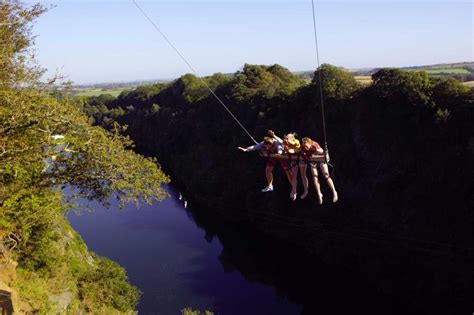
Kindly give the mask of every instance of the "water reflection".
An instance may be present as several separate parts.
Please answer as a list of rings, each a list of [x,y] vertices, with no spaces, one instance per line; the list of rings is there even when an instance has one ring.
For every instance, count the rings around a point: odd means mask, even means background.
[[[96,204],[91,205],[96,209],[93,213],[85,213],[81,215],[70,214],[69,219],[74,228],[81,234],[91,250],[116,261],[126,268],[130,279],[143,293],[138,309],[141,314],[178,314],[181,309],[188,306],[202,310],[208,309],[221,314],[300,314],[301,306],[276,296],[275,289],[262,283],[249,281],[238,272],[231,272],[223,266],[219,258],[223,252],[223,245],[216,239],[212,240],[208,233],[194,224],[192,212],[184,210],[182,201],[170,198],[163,202],[137,209],[132,206],[126,208],[122,211],[114,209],[103,209]]]
[[[386,296],[378,292],[364,278],[350,270],[339,266],[330,266],[322,262],[318,257],[309,255],[296,247],[285,243],[269,239],[254,231],[216,220],[212,216],[206,215],[206,211],[193,211],[189,211],[197,225],[206,231],[205,238],[209,241],[216,237],[223,246],[219,259],[224,269],[228,272],[238,271],[249,282],[263,284],[274,288],[277,299],[287,300],[294,304],[301,305],[301,309],[296,312],[278,312],[278,310],[271,310],[259,304],[257,299],[250,314],[349,314],[353,313],[372,314],[389,314],[412,313],[423,314],[415,306],[392,297]],[[199,273],[198,291],[213,290],[207,286],[205,275]],[[229,301],[218,296],[215,303],[225,310],[232,306]],[[242,312],[232,311],[223,314],[242,314]]]
[[[138,308],[141,314],[178,314],[181,309],[188,306],[202,310],[208,309],[218,314],[349,314],[353,313],[372,314],[425,314],[411,298],[396,298],[374,287],[365,275],[340,266],[324,264],[318,257],[309,255],[292,245],[269,239],[251,230],[221,221],[204,209],[184,208],[185,195],[179,200],[180,194],[168,188],[172,196],[163,202],[138,209],[126,207],[124,211],[103,210],[95,204],[96,211],[79,216],[70,215],[70,221],[92,250],[116,261],[126,268],[131,282],[144,293]],[[394,284],[397,273],[391,273],[384,280],[389,286]],[[404,291],[403,286],[392,291]]]

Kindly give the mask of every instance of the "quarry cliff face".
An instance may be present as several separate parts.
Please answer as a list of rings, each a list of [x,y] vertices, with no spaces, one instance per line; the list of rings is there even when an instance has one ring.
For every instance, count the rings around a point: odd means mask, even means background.
[[[256,153],[239,151],[236,147],[252,145],[252,141],[196,78],[189,74],[171,83],[140,87],[116,98],[98,97],[89,99],[84,108],[98,123],[110,127],[114,120],[129,127],[127,132],[137,145],[136,150],[155,157],[183,191],[202,206],[214,209],[224,217],[239,217],[255,226],[264,225],[263,229],[271,229],[271,224],[262,219],[247,219],[258,214],[279,215],[290,221],[294,219],[330,224],[342,228],[354,228],[387,233],[393,236],[404,236],[440,241],[466,246],[474,242],[471,230],[474,219],[472,212],[474,189],[472,179],[474,172],[474,156],[472,146],[474,131],[474,93],[454,80],[431,79],[423,72],[411,72],[384,68],[372,76],[372,85],[360,86],[348,72],[329,65],[321,66],[325,112],[326,129],[322,124],[322,114],[317,80],[307,85],[282,66],[246,65],[243,70],[229,77],[215,75],[204,79],[216,83],[213,87],[232,112],[258,141],[271,129],[281,136],[294,130],[300,138],[308,136],[324,145],[325,129],[332,167],[331,172],[341,199],[332,206],[324,178],[320,177],[325,201],[321,207],[317,205],[313,186],[306,200],[289,201],[290,187],[281,168],[274,169],[275,192],[264,194],[259,191],[266,185],[264,170],[266,161]],[[299,178],[299,195],[303,186]]]
[[[95,312],[100,313],[129,314],[131,310],[122,310],[114,304],[99,303],[89,296],[92,290],[109,290],[108,296],[119,300],[124,298],[111,288],[102,289],[100,283],[102,277],[111,279],[119,266],[90,252],[80,236],[70,227],[65,218],[60,217],[54,229],[54,244],[48,244],[50,250],[55,250],[54,259],[49,261],[48,272],[43,267],[32,270],[26,266],[34,262],[34,257],[20,257],[14,252],[2,250],[3,257],[0,261],[0,310],[8,314],[30,314],[34,313],[55,314],[61,313],[70,314]],[[121,276],[125,278],[125,271],[120,268]],[[108,268],[100,268],[104,264],[110,264]],[[19,258],[19,262],[13,260]],[[123,286],[130,286],[128,283]]]
[[[335,205],[329,202],[329,192],[323,178],[320,178],[325,201],[321,207],[317,204],[313,186],[305,200],[289,200],[290,187],[281,168],[274,169],[274,192],[261,193],[266,183],[264,171],[266,161],[257,154],[238,151],[237,146],[247,146],[253,143],[212,96],[208,94],[190,74],[170,84],[142,87],[111,100],[91,99],[85,108],[98,123],[110,127],[114,120],[128,126],[127,134],[135,141],[138,151],[157,158],[176,186],[183,192],[190,203],[225,220],[236,221],[312,252],[318,252],[331,262],[351,264],[370,273],[371,268],[385,272],[381,266],[401,261],[405,266],[431,264],[445,270],[457,270],[444,258],[446,250],[467,258],[459,260],[459,265],[468,266],[462,262],[471,260],[469,250],[474,242],[473,186],[474,162],[472,139],[474,132],[474,94],[455,81],[429,78],[426,73],[383,69],[372,76],[372,84],[362,87],[354,83],[351,76],[336,67],[326,66],[323,74],[327,139],[333,168],[332,175],[339,193],[339,200]],[[242,71],[216,85],[215,91],[258,141],[271,129],[280,136],[288,132],[297,132],[300,138],[308,136],[323,144],[322,112],[317,81],[304,85],[285,69],[246,65]],[[405,259],[406,250],[427,254],[411,254]],[[459,287],[467,287],[458,275],[453,277],[463,283]],[[407,285],[413,278],[407,275]]]

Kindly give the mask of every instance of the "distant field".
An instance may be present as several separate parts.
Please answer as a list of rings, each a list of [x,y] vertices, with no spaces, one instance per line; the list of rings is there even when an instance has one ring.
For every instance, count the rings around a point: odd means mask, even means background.
[[[113,89],[88,89],[80,90],[74,95],[81,97],[85,97],[98,96],[102,94],[109,94],[115,97],[116,97],[122,92],[125,90],[129,90],[131,88],[115,88]]]
[[[464,82],[463,84],[471,88],[473,88],[474,86],[474,81],[466,81],[468,82]]]
[[[463,70],[470,71],[474,71],[474,62],[459,62],[461,63],[441,64],[429,65],[410,67],[404,67],[401,69],[408,70],[416,70],[420,71],[421,70],[425,71],[438,70],[443,70],[443,71],[460,69]]]
[[[429,74],[439,74],[443,73],[454,74],[470,74],[470,72],[469,71],[465,69],[455,68],[443,68],[445,69],[428,70],[424,70]]]
[[[356,81],[363,85],[368,85],[372,83],[372,79],[371,76],[355,76]]]

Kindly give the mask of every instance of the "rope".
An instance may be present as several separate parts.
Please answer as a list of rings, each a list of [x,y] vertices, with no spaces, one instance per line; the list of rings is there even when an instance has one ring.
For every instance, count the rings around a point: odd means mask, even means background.
[[[324,144],[325,158],[328,151],[326,135],[326,131],[325,116],[324,104],[322,88],[322,82],[320,64],[317,33],[316,20],[315,9],[314,0],[312,0],[312,8],[313,24],[315,43],[315,45],[317,64],[319,83],[320,98],[321,104],[322,118],[323,130]],[[327,159],[326,157],[326,162],[328,162]]]
[[[224,103],[209,86],[198,74],[194,68],[180,52],[159,28],[144,11],[137,2],[134,0],[133,1],[134,4],[142,14],[153,26],[171,47],[186,64],[189,68],[204,85],[217,100],[226,110],[229,114],[237,123],[251,139],[255,144],[259,144],[258,143],[249,132],[243,125],[235,116]]]

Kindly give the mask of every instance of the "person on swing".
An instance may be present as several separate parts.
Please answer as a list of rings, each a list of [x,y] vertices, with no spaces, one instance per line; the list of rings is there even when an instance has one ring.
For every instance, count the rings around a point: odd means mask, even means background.
[[[338,202],[338,195],[333,181],[330,176],[328,169],[328,166],[326,162],[315,162],[311,161],[312,155],[317,154],[324,154],[324,151],[319,144],[315,141],[308,137],[302,139],[301,155],[304,160],[300,160],[299,167],[304,189],[304,193],[302,194],[300,198],[303,199],[307,196],[308,192],[308,179],[306,175],[306,169],[309,164],[312,176],[314,185],[316,189],[319,204],[322,204],[323,200],[323,196],[321,192],[320,185],[318,178],[318,172],[317,168],[318,164],[321,171],[326,179],[326,181],[333,194],[333,203]]]
[[[277,136],[275,134],[272,130],[268,130],[267,135],[260,143],[245,148],[243,147],[238,147],[238,149],[244,152],[259,151],[266,154],[283,154],[283,140]],[[265,172],[267,182],[267,186],[261,190],[264,192],[269,192],[273,191],[273,170],[276,164],[279,163],[285,173],[290,184],[294,184],[289,169],[289,165],[287,160],[273,157],[267,157],[267,162]],[[296,200],[296,194],[294,198]],[[293,194],[290,196],[293,197]]]
[[[285,135],[283,141],[284,154],[288,156],[289,160],[288,161],[288,170],[291,176],[291,184],[292,190],[290,194],[290,199],[296,200],[297,194],[297,181],[298,165],[298,161],[291,158],[298,155],[301,147],[300,142],[296,137],[296,133],[292,132]]]

